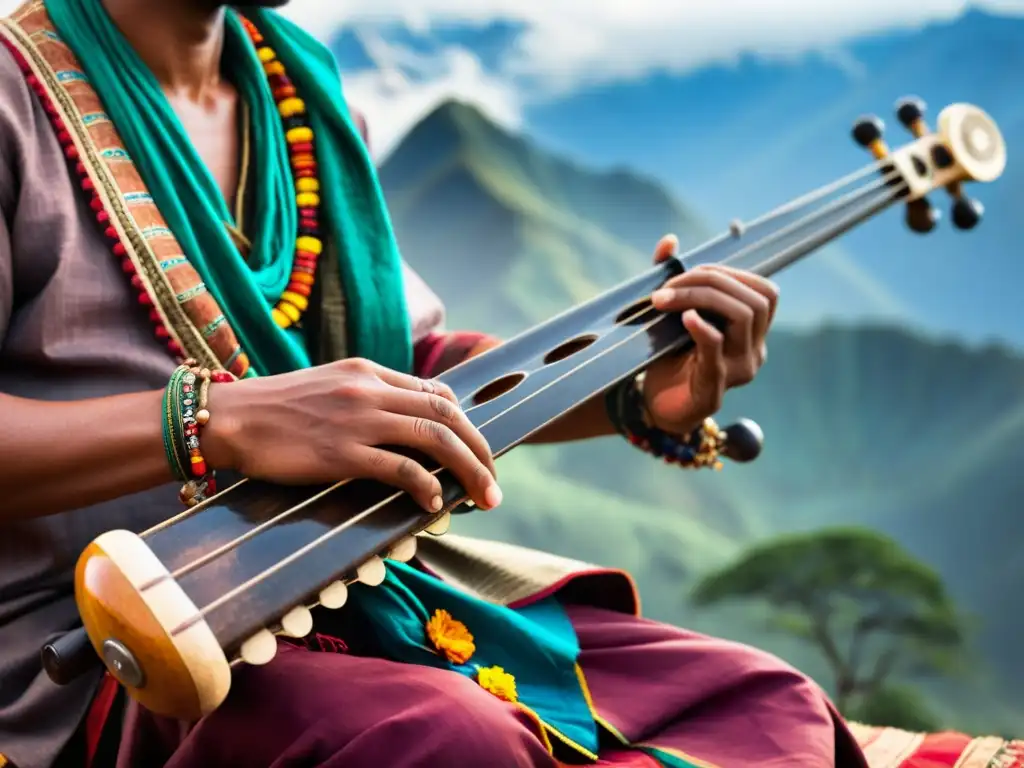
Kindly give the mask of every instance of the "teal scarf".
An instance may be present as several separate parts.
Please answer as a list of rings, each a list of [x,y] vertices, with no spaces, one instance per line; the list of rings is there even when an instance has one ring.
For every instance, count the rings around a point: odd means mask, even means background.
[[[165,219],[188,258],[224,312],[258,374],[273,374],[310,366],[311,360],[301,333],[279,329],[269,312],[288,284],[297,233],[295,191],[281,121],[260,61],[235,11],[226,12],[225,72],[250,110],[253,166],[251,204],[247,218],[252,222],[250,264],[241,256],[226,227],[234,215],[170,106],[157,81],[109,17],[99,0],[44,0],[57,31],[78,58]],[[399,254],[374,168],[346,109],[336,65],[330,51],[293,24],[271,12],[254,8],[250,16],[284,65],[306,107],[315,134],[320,182],[322,238],[329,244],[318,270],[339,269],[345,296],[350,355],[368,358],[396,370],[410,370],[411,342]],[[338,264],[328,263],[326,254],[338,254]]]

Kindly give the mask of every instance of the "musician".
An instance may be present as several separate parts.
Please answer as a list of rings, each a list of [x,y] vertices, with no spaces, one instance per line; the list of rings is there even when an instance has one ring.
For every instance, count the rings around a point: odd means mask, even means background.
[[[111,677],[93,673],[61,690],[41,670],[39,646],[80,623],[72,593],[73,563],[93,538],[110,529],[146,530],[182,508],[211,494],[218,470],[289,484],[367,477],[407,490],[426,510],[438,510],[439,483],[425,468],[380,446],[415,447],[451,469],[479,508],[494,509],[503,500],[488,446],[445,387],[429,380],[443,369],[498,342],[477,334],[445,333],[438,299],[400,260],[372,165],[346,108],[332,56],[312,38],[267,9],[284,3],[264,0],[241,16],[212,0],[32,0],[0,26],[0,410],[0,751],[18,768],[112,764],[154,766],[551,766],[572,762],[627,766],[819,767],[863,764],[863,758],[823,692],[804,676],[764,652],[641,619],[627,576],[489,542],[445,536],[409,564],[392,563],[382,586],[353,588],[347,608],[318,612],[316,633],[304,644],[283,641],[272,663],[236,668],[229,699],[199,723],[177,724],[127,703]],[[699,463],[700,442],[727,389],[751,382],[762,363],[778,290],[759,276],[714,266],[677,277],[653,297],[657,308],[678,315],[697,345],[687,358],[656,363],[643,381],[581,405],[537,436],[538,441],[571,440],[647,430]],[[479,586],[501,572],[517,574],[504,593],[483,601]],[[193,394],[210,419],[166,403]],[[671,257],[677,242],[668,236],[656,246],[655,261]],[[724,332],[700,318],[699,309],[727,320]],[[193,373],[177,367],[186,356],[199,360]]]

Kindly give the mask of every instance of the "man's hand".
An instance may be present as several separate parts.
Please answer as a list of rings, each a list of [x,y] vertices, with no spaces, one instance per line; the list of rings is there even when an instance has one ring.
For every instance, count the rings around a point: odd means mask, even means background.
[[[694,352],[681,359],[669,358],[658,361],[647,370],[643,392],[655,427],[674,434],[687,434],[720,409],[725,390],[751,382],[765,361],[767,353],[765,339],[776,310],[779,289],[771,282],[754,274],[724,266],[698,266],[670,280],[652,295],[653,307],[667,313],[678,313],[696,345]],[[673,256],[678,248],[678,239],[670,234],[660,241],[655,249],[654,262],[659,263]],[[700,316],[698,310],[718,316],[726,322],[725,331],[720,331]]]

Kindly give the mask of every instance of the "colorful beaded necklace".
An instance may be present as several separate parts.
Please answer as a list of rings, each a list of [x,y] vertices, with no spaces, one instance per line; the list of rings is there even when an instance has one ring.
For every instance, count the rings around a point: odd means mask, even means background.
[[[307,309],[315,278],[318,259],[324,248],[320,236],[318,216],[320,183],[317,174],[314,133],[306,118],[305,106],[273,49],[264,44],[264,38],[255,25],[242,16],[241,21],[257,51],[283,123],[295,185],[299,221],[293,265],[288,284],[272,311],[273,318],[279,327],[286,329],[298,323]]]
[[[314,134],[306,119],[305,105],[272,48],[263,44],[264,38],[255,25],[244,17],[239,17],[260,59],[283,123],[295,185],[299,222],[292,270],[286,287],[271,313],[278,326],[285,329],[296,325],[308,308],[316,273],[318,259],[323,250],[318,217],[320,184],[317,174]],[[1,43],[8,49],[25,76],[27,84],[39,98],[54,128],[58,141],[74,171],[115,257],[121,260],[122,266],[138,296],[139,303],[147,308],[158,340],[166,344],[169,352],[178,362],[184,358],[184,350],[171,336],[127,253],[116,228],[79,155],[70,132],[65,125],[43,82],[35,75],[27,59],[4,38]],[[216,372],[215,379],[234,380],[233,375]]]

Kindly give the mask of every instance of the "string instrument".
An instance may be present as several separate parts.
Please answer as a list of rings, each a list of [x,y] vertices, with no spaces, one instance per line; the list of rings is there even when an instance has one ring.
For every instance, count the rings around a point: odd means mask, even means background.
[[[116,529],[96,538],[79,557],[74,591],[84,627],[43,648],[44,665],[54,680],[65,683],[100,660],[132,696],[154,713],[192,721],[216,709],[228,693],[234,665],[269,663],[276,650],[276,634],[303,637],[312,630],[311,607],[341,608],[350,583],[381,584],[387,558],[406,561],[413,557],[417,535],[444,534],[453,512],[467,510],[467,496],[447,470],[435,468],[444,489],[445,510],[439,515],[426,514],[406,493],[363,479],[313,487],[283,487],[245,479],[214,497],[141,534]],[[770,276],[895,204],[905,204],[907,225],[916,232],[930,232],[940,217],[925,195],[942,188],[952,196],[952,221],[958,229],[971,229],[981,220],[982,206],[964,194],[964,182],[989,182],[1000,176],[1006,163],[1005,143],[995,122],[978,107],[957,103],[941,111],[935,133],[926,126],[922,102],[910,98],[898,104],[897,115],[914,139],[894,151],[884,143],[882,122],[873,116],[856,122],[852,136],[874,156],[871,164],[745,224],[735,221],[725,234],[680,257],[673,258],[441,375],[498,457],[577,405],[667,355],[685,353],[692,343],[678,317],[653,310],[649,295],[670,278],[701,263],[725,263]],[[743,422],[727,431],[725,454],[740,460],[753,458],[761,441],[755,424]]]

